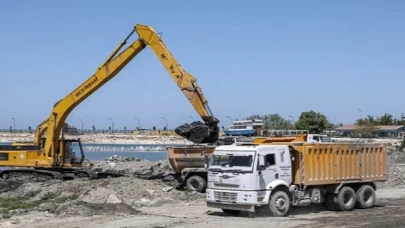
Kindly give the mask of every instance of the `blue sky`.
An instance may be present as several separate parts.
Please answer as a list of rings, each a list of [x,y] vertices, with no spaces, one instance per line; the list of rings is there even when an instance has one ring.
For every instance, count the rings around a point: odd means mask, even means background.
[[[220,125],[228,126],[231,122],[225,117],[243,118],[251,114],[278,113],[287,118],[290,114],[297,120],[301,111],[314,110],[324,113],[333,122],[351,123],[359,116],[359,107],[363,116],[368,114],[378,116],[386,112],[399,116],[403,111],[405,56],[405,1],[352,0],[334,1],[243,1],[239,0],[223,1],[136,1],[78,0],[72,1],[30,0],[10,1],[0,1],[0,64],[1,68],[0,81],[0,128],[8,128],[12,123],[11,117],[16,118],[17,128],[35,127],[48,116],[55,102],[70,92],[94,73],[97,68],[137,23],[150,25],[163,34],[163,40],[184,69],[196,77],[216,117],[221,120]],[[198,120],[198,115],[150,49],[145,49],[112,80],[83,102],[68,117],[68,124],[80,126],[79,117],[83,119],[85,127],[107,128],[110,124],[109,117],[114,120],[116,129],[126,127],[131,128],[137,126],[134,116],[139,119],[143,127],[163,127],[166,123],[160,118],[165,116],[171,128],[192,120],[189,115]]]

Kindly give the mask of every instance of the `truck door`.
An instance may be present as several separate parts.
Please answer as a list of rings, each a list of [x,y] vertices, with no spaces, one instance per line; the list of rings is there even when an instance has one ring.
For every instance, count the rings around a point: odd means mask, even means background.
[[[276,175],[276,179],[282,180],[289,184],[292,182],[292,173],[291,158],[290,151],[288,147],[282,147],[284,148],[279,148],[277,149],[276,158],[276,164],[277,170]]]
[[[258,174],[257,177],[260,189],[265,189],[269,183],[270,183],[276,179],[277,175],[276,176],[277,171],[276,160],[276,151],[273,150],[268,152],[261,154],[261,156],[264,156],[265,166],[263,170],[262,169],[261,174]]]
[[[278,148],[265,153],[263,153],[265,164],[264,170],[258,176],[258,182],[261,189],[265,188],[272,182],[276,180],[282,180],[289,184],[290,184],[292,180],[291,171],[291,158],[290,153],[288,147],[281,147],[283,148]]]

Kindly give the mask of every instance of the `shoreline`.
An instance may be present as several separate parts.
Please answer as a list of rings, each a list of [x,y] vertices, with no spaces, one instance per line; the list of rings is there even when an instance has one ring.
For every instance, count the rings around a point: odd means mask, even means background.
[[[161,135],[131,134],[115,133],[114,134],[106,133],[94,133],[96,134],[72,135],[66,135],[65,138],[70,139],[80,138],[82,143],[90,146],[97,145],[115,145],[152,146],[170,146],[193,145],[197,145],[179,136],[175,135],[167,135],[169,136]],[[341,143],[350,142],[379,143],[399,145],[402,141],[402,139],[396,138],[341,138],[331,137],[332,142],[343,142]],[[33,142],[35,134],[25,133],[0,133],[0,143],[25,142]]]
[[[175,136],[147,135],[125,134],[116,133],[114,134],[96,133],[98,134],[73,135],[65,136],[66,139],[73,138],[80,138],[82,144],[110,144],[145,145],[193,145],[193,143],[179,136]],[[33,142],[35,134],[23,133],[0,133],[0,143],[25,142]]]

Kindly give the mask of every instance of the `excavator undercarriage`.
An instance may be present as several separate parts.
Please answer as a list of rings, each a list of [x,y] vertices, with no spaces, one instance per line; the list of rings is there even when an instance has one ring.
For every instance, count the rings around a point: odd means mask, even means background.
[[[0,145],[0,166],[8,166],[9,168],[0,170],[0,179],[18,180],[43,181],[54,179],[65,180],[71,180],[77,178],[99,179],[102,178],[123,176],[123,174],[111,172],[101,172],[91,169],[91,162],[88,167],[84,167],[83,164],[85,158],[80,139],[67,140],[65,139],[61,141],[65,144],[60,148],[64,149],[65,160],[64,163],[72,166],[70,167],[61,167],[53,166],[46,167],[39,165],[31,165],[33,160],[39,160],[34,157],[41,157],[42,151],[40,146],[21,142],[10,145]]]
[[[52,169],[48,170],[40,168],[41,169],[31,168],[19,168],[17,169],[1,170],[0,175],[1,179],[4,179],[16,181],[20,181],[43,182],[48,181],[53,179],[62,180],[71,180],[80,178],[92,180],[97,179],[108,178],[121,177],[125,175],[123,174],[112,172],[97,172],[92,170],[78,169],[73,169],[71,170],[67,169],[56,170]]]

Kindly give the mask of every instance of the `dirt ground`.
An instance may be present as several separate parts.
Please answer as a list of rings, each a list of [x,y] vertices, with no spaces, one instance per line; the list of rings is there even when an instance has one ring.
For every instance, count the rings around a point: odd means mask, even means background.
[[[382,189],[377,191],[378,202],[375,208],[363,210],[357,210],[350,212],[336,212],[320,211],[314,207],[302,207],[293,209],[290,216],[285,218],[263,217],[249,218],[245,215],[235,216],[228,216],[216,209],[207,208],[202,197],[198,200],[190,203],[170,203],[157,207],[146,207],[140,208],[136,214],[130,215],[120,215],[108,216],[98,215],[89,217],[87,216],[77,216],[61,218],[56,218],[51,214],[40,212],[32,212],[17,218],[7,220],[0,223],[0,227],[27,228],[35,227],[48,228],[54,227],[67,228],[80,228],[84,227],[101,228],[156,228],[171,227],[175,228],[198,227],[214,227],[218,228],[239,227],[269,227],[273,226],[288,227],[366,227],[370,228],[391,227],[404,227],[405,221],[405,189]]]
[[[284,218],[268,217],[249,218],[245,213],[238,216],[228,216],[218,209],[208,208],[205,203],[205,194],[187,191],[176,191],[171,169],[167,161],[155,162],[143,161],[138,159],[115,156],[105,160],[87,164],[91,169],[126,174],[122,177],[93,180],[80,179],[68,181],[55,180],[44,182],[31,181],[27,179],[17,180],[0,180],[0,227],[21,228],[39,227],[44,228],[58,227],[63,228],[101,227],[106,228],[161,228],[165,227],[184,228],[192,226],[200,228],[209,227],[223,228],[236,227],[270,227],[274,226],[285,227],[363,227],[372,228],[405,227],[405,170],[405,153],[392,147],[389,152],[388,167],[388,182],[378,184],[376,207],[365,210],[356,210],[349,212],[332,212],[323,210],[319,205],[293,208],[289,216]]]

